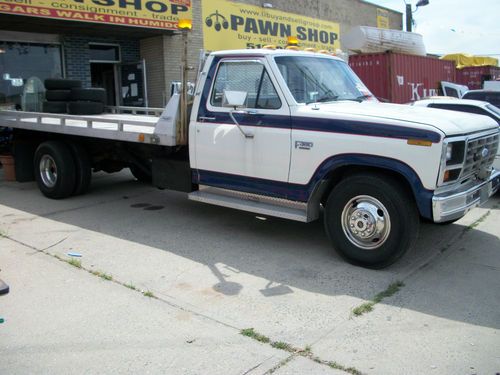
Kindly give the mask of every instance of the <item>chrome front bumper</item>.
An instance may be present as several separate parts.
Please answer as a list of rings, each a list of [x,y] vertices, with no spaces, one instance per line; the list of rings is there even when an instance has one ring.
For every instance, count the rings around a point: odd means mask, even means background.
[[[445,222],[457,219],[463,216],[469,211],[474,208],[485,203],[489,197],[496,193],[500,187],[500,171],[495,171],[490,175],[489,179],[464,191],[455,191],[447,192],[442,194],[434,195],[432,199],[433,209],[433,216],[434,222]]]

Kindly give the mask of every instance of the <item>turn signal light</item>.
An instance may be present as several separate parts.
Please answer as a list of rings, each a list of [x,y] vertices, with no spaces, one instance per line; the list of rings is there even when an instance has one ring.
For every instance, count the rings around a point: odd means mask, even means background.
[[[431,141],[415,139],[409,139],[406,144],[418,146],[430,147],[432,146],[432,142]]]
[[[145,140],[145,135],[142,133],[141,132],[138,136],[138,141],[140,142],[144,142]]]

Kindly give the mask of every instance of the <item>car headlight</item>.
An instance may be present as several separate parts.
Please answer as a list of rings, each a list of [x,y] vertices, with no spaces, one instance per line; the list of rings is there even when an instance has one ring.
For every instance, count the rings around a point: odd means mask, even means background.
[[[443,152],[441,164],[440,173],[438,184],[439,186],[448,184],[457,181],[460,177],[463,168],[465,153],[466,142],[463,140],[458,140],[456,141],[445,141],[443,148]]]
[[[452,165],[456,165],[458,164],[462,165],[464,161],[465,149],[465,141],[457,141],[455,142],[451,142],[446,145],[446,166]]]

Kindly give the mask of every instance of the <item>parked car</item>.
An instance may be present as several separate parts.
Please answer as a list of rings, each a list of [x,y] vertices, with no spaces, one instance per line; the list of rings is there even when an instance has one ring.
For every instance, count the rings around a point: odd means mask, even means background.
[[[445,96],[453,97],[457,98],[475,100],[485,101],[490,103],[500,109],[500,91],[495,89],[497,88],[496,82],[491,83],[486,87],[490,87],[489,89],[471,90],[466,86],[444,81],[442,81],[441,84],[442,91]]]
[[[422,107],[434,108],[448,110],[471,113],[487,116],[497,121],[500,127],[500,109],[486,101],[473,100],[467,99],[444,98],[434,97],[436,98],[425,99],[411,103],[411,105]],[[496,157],[493,165],[496,170],[500,170],[500,148],[498,148]],[[472,90],[468,93],[473,93],[482,90]]]
[[[465,93],[462,97],[462,99],[466,99],[479,100],[488,102],[493,105],[499,109],[500,109],[500,91],[480,90],[470,90]]]

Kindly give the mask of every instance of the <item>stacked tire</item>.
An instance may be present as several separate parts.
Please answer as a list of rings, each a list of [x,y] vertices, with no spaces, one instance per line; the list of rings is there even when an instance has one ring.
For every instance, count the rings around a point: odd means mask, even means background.
[[[67,113],[68,109],[68,104],[71,100],[71,90],[75,88],[81,88],[81,81],[77,80],[63,79],[46,79],[44,82],[46,90],[46,99],[43,103],[43,112],[52,113]]]
[[[106,100],[106,93],[105,89],[101,88],[73,88],[71,91],[71,101],[68,105],[68,113],[76,115],[91,115],[100,114],[104,112],[104,104]]]
[[[43,111],[50,113],[68,113],[74,115],[94,115],[103,113],[106,100],[106,90],[102,88],[81,88],[81,81],[65,79],[45,79],[46,95],[46,100],[43,104]]]

